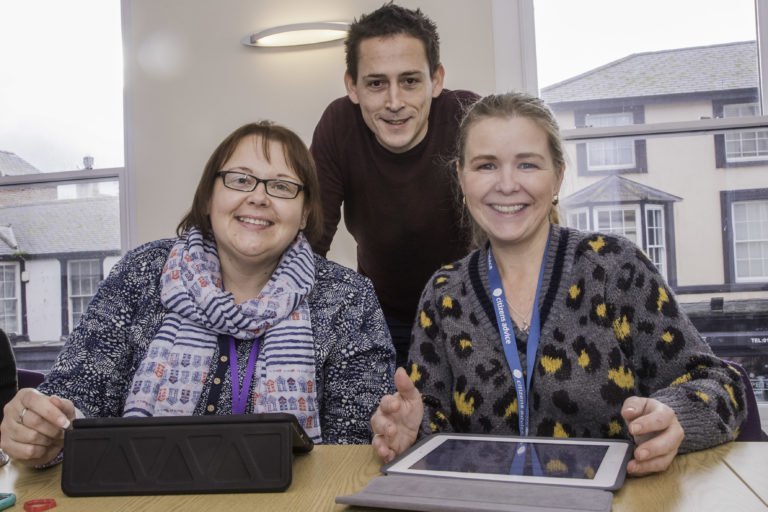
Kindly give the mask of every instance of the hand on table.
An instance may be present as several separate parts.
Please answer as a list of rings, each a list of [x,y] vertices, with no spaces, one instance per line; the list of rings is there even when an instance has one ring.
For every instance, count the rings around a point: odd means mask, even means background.
[[[75,408],[72,401],[55,396],[49,397],[32,388],[25,388],[20,390],[4,409],[4,418],[0,428],[0,448],[14,459],[32,466],[42,465],[53,460],[63,447],[64,441],[64,430],[70,427],[71,420],[75,418]]]
[[[683,429],[678,421],[675,413],[670,407],[654,399],[634,396],[625,400],[621,412],[630,433],[634,437],[636,445],[634,452],[634,458],[628,463],[627,472],[632,475],[639,476],[651,473],[664,471],[671,463],[677,453],[685,435]]]
[[[371,426],[374,433],[372,444],[376,455],[385,462],[389,462],[397,455],[412,445],[416,440],[423,416],[423,406],[421,395],[414,385],[403,368],[398,368],[394,378],[397,391],[394,395],[386,395],[382,398],[379,406],[371,419]]]

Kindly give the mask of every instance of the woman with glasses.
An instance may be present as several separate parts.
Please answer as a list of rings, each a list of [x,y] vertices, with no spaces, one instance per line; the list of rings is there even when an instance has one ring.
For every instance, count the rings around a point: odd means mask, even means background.
[[[127,253],[101,285],[78,326],[73,330],[45,382],[36,390],[21,390],[7,408],[2,428],[2,446],[11,456],[34,465],[47,464],[59,454],[63,445],[63,431],[74,417],[190,415],[284,412],[293,414],[316,443],[368,443],[371,437],[368,421],[381,396],[393,390],[394,348],[371,283],[360,275],[314,254],[308,242],[319,233],[322,224],[317,175],[311,156],[299,137],[288,129],[266,122],[244,125],[226,138],[208,159],[190,209],[177,228],[178,238],[152,242]]]
[[[744,389],[738,371],[716,357],[680,307],[663,277],[638,247],[625,238],[609,234],[582,232],[559,225],[556,205],[565,170],[565,157],[556,119],[540,99],[524,94],[504,94],[485,97],[471,107],[459,128],[456,169],[463,208],[472,227],[476,249],[465,258],[436,272],[423,292],[409,356],[408,374],[399,368],[395,377],[398,394],[384,397],[372,421],[375,452],[387,461],[412,444],[418,436],[436,431],[509,434],[551,437],[594,437],[632,439],[637,443],[627,469],[634,476],[665,470],[677,453],[707,448],[736,438],[746,413]]]

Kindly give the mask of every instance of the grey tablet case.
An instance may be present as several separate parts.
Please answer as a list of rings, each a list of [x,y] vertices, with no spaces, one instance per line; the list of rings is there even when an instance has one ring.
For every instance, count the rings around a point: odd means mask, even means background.
[[[72,430],[66,432],[61,487],[68,496],[98,496],[152,494],[213,493],[283,491],[291,484],[293,452],[309,452],[314,445],[293,415],[278,413],[222,416],[161,417],[139,418],[93,418],[74,420]]]
[[[530,484],[499,482],[414,475],[388,475],[374,478],[363,490],[356,494],[336,497],[336,503],[357,506],[419,511],[456,511],[565,512],[610,512],[613,494],[605,490]]]

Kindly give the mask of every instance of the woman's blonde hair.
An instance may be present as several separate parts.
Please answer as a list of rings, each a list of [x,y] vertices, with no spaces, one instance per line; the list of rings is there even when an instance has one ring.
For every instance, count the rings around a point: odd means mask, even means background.
[[[501,94],[487,95],[471,105],[466,112],[459,126],[459,133],[457,143],[457,154],[455,160],[458,171],[464,166],[467,140],[472,127],[482,120],[490,118],[514,118],[518,117],[530,119],[538,125],[547,135],[549,150],[555,167],[556,179],[560,180],[565,169],[565,155],[557,121],[549,107],[539,98],[525,93],[512,92]],[[462,221],[470,226],[472,237],[472,246],[476,248],[485,246],[487,242],[487,235],[477,224],[471,216],[463,203],[464,199],[461,187],[457,186],[457,200],[462,210]],[[549,220],[554,224],[559,224],[559,211],[554,201],[549,214]]]

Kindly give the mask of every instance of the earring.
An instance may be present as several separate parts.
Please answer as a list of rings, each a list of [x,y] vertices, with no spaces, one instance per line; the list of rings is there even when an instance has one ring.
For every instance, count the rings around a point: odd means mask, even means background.
[[[462,204],[466,206],[466,197],[464,196],[462,196]]]
[[[559,194],[555,194],[553,197],[552,202],[553,205],[557,205],[559,202]]]

